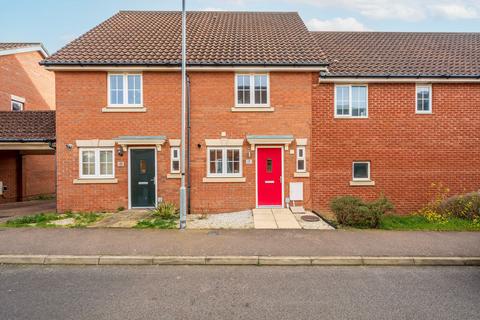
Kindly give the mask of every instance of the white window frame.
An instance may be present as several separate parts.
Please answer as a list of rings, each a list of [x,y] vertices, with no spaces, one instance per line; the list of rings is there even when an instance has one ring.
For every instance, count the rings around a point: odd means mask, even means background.
[[[307,172],[306,152],[306,147],[304,146],[297,146],[296,155],[296,172]],[[304,162],[304,169],[299,169],[299,160],[303,160]],[[299,153],[301,149],[303,152],[303,157],[300,157]]]
[[[207,147],[207,177],[242,177],[243,168],[242,167],[242,147]],[[210,151],[213,150],[222,150],[222,165],[223,173],[211,173],[210,170]],[[227,173],[227,150],[239,150],[239,173]]]
[[[79,177],[82,179],[110,179],[115,177],[115,152],[114,148],[79,148]],[[95,151],[95,175],[84,175],[82,170],[83,164],[83,158],[82,153],[85,151]],[[100,151],[112,151],[112,174],[104,175],[100,175]]]
[[[180,147],[171,147],[171,155],[170,168],[170,172],[173,173],[179,173],[181,172],[180,163]],[[178,169],[179,170],[174,170],[173,167],[173,163],[174,161],[178,161],[179,164]],[[174,157],[174,151],[177,151],[177,157]]]
[[[270,108],[270,73],[260,72],[246,73],[242,72],[240,73],[235,73],[235,86],[234,90],[235,92],[235,107],[243,108],[242,107],[249,108],[256,107],[254,108],[261,107]],[[250,104],[238,104],[238,76],[250,76]],[[254,77],[257,75],[262,75],[266,76],[267,86],[267,92],[266,90],[267,98],[265,104],[255,104],[255,82]]]
[[[143,107],[143,73],[135,72],[109,72],[107,75],[107,80],[108,84],[107,88],[108,102],[108,106],[113,108],[124,107]],[[124,104],[112,104],[110,92],[111,86],[110,76],[114,76],[115,75],[123,75],[123,98]],[[128,75],[140,75],[140,104],[128,104]]]
[[[366,84],[336,84],[334,87],[334,114],[335,118],[351,118],[364,119],[369,117],[369,103],[368,85]],[[352,87],[365,87],[366,91],[366,112],[365,116],[352,116]],[[349,89],[349,114],[347,115],[341,115],[337,114],[337,88],[339,87],[348,87]]]
[[[432,114],[433,104],[433,100],[432,95],[433,97],[432,85],[430,84],[416,84],[415,93],[415,110],[416,114]],[[418,89],[420,88],[428,88],[429,92],[429,109],[428,111],[422,110],[418,110]]]
[[[371,181],[371,162],[369,161],[353,161],[352,164],[352,181]],[[366,178],[355,178],[354,171],[355,164],[367,164],[367,169],[368,177]]]
[[[15,112],[19,112],[24,111],[24,105],[25,103],[21,101],[15,99],[11,99],[11,111]],[[15,103],[19,104],[21,105],[21,109],[19,110],[14,110],[14,107],[13,107]]]

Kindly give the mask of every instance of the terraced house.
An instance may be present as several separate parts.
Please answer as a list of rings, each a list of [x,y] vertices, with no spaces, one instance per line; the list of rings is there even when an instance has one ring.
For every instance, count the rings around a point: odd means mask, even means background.
[[[261,207],[279,207],[302,205],[309,209],[324,210],[335,195],[356,194],[368,199],[383,194],[392,199],[401,213],[413,210],[426,202],[431,182],[442,181],[456,191],[478,190],[480,174],[479,146],[480,68],[480,34],[337,33],[309,32],[297,13],[211,12],[189,12],[187,18],[188,114],[187,177],[191,212],[226,212]],[[114,210],[119,207],[142,208],[155,206],[160,200],[178,203],[180,179],[181,16],[179,12],[122,11],[88,32],[42,62],[47,69],[55,72],[56,85],[57,157],[57,210]]]

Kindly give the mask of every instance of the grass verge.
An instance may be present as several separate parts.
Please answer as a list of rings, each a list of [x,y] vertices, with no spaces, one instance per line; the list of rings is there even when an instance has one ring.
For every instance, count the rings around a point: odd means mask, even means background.
[[[419,215],[396,216],[390,215],[392,216],[384,216],[380,222],[379,229],[390,230],[403,230],[436,231],[480,231],[480,224],[476,224],[468,220],[456,218],[451,218],[445,221],[429,221],[426,217]]]
[[[27,216],[19,217],[8,221],[4,223],[0,224],[0,227],[9,227],[13,228],[28,227],[62,227],[53,223],[55,221],[71,218],[73,219],[73,223],[62,226],[65,227],[80,228],[85,227],[97,221],[103,217],[103,215],[98,213],[87,212],[73,213],[69,212],[65,214],[49,213],[43,213]]]
[[[177,219],[175,218],[166,219],[164,218],[150,218],[146,219],[140,220],[134,228],[143,229],[149,228],[162,229],[176,229],[177,227]]]

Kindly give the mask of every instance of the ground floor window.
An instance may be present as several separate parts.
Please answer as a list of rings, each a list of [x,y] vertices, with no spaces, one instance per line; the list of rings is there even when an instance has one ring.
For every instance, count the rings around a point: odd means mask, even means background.
[[[113,148],[81,148],[79,156],[80,160],[80,169],[79,167],[80,174],[80,178],[114,178],[114,152]]]
[[[297,147],[297,160],[296,171],[299,172],[306,172],[306,164],[305,147],[301,146],[303,147]]]
[[[180,173],[180,148],[178,147],[172,147],[171,150],[171,173]]]
[[[208,163],[207,176],[214,177],[223,177],[221,176],[230,177],[240,177],[242,173],[241,164],[241,148],[221,147],[217,147],[213,148],[207,148],[207,158]]]
[[[353,164],[352,168],[353,174],[353,181],[369,181],[370,179],[370,162],[368,161],[354,161]]]

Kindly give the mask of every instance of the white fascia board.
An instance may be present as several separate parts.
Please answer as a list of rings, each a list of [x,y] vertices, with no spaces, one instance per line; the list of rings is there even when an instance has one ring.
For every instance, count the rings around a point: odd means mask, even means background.
[[[327,71],[326,67],[319,66],[311,67],[297,66],[299,67],[291,66],[213,66],[196,66],[186,67],[189,72],[221,71],[228,72],[256,72],[260,71],[265,72],[272,72],[276,71],[285,72],[316,72]],[[104,71],[113,72],[126,71],[124,72],[133,71],[180,71],[181,67],[173,66],[170,67],[166,66],[90,66],[81,66],[73,65],[71,66],[43,66],[50,71]]]
[[[38,51],[41,53],[44,58],[46,58],[49,56],[47,51],[46,50],[43,46],[32,46],[28,47],[25,47],[12,49],[2,50],[0,52],[0,56],[7,55],[22,53]]]
[[[319,77],[319,83],[341,83],[350,84],[361,83],[361,84],[368,83],[480,83],[480,78],[418,78],[414,77],[410,78],[330,78],[332,77],[325,78]]]

